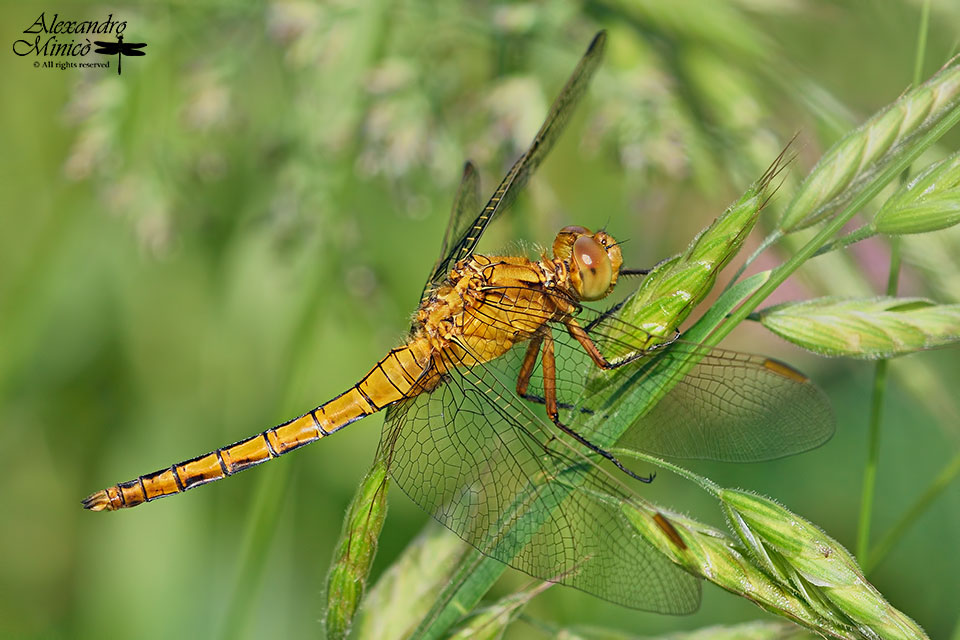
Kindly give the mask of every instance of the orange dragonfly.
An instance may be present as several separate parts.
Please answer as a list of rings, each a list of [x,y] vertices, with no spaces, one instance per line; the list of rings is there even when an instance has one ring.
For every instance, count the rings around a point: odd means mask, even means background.
[[[652,351],[653,336],[618,319],[616,312],[596,312],[582,304],[606,298],[622,276],[643,273],[622,268],[621,248],[609,234],[569,225],[555,238],[552,257],[486,256],[473,253],[487,225],[509,205],[550,150],[599,65],[606,41],[604,31],[596,36],[561,92],[528,150],[518,159],[482,210],[479,206],[476,170],[467,163],[438,259],[428,280],[406,343],[392,350],[349,390],[303,415],[234,444],[93,493],[82,504],[93,512],[128,508],[225,478],[325,437],[366,416],[387,410],[381,441],[392,477],[417,504],[482,552],[533,576],[564,583],[625,606],[670,613],[692,612],[699,601],[699,582],[636,538],[615,503],[635,495],[626,483],[654,479],[634,472],[592,438],[598,422],[621,419],[611,406],[628,402],[620,392],[641,385],[648,367],[666,354],[696,353],[699,362],[646,415],[630,417],[617,444],[657,454],[739,461],[766,460],[814,448],[833,435],[833,415],[823,394],[799,372],[770,359],[675,342]],[[598,389],[587,382],[598,369],[627,369],[619,389]],[[604,459],[626,475],[601,468]]]

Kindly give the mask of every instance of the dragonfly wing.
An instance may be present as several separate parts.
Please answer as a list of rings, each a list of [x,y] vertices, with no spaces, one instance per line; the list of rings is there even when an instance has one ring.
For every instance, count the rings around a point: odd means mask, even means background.
[[[418,505],[483,553],[535,577],[565,584],[628,607],[678,614],[693,611],[699,602],[699,581],[679,569],[635,534],[620,512],[620,503],[636,498],[576,449],[552,424],[537,418],[528,406],[515,395],[516,369],[516,357],[467,368],[450,361],[451,372],[439,388],[407,400],[389,409],[382,438],[391,451],[390,469],[398,484]]]
[[[461,181],[455,196],[441,248],[440,254],[425,285],[421,298],[421,302],[427,298],[430,290],[435,283],[440,265],[449,259],[455,239],[463,236],[469,225],[473,225],[473,216],[479,208],[480,197],[479,190],[479,176],[475,165],[468,160],[464,165]]]
[[[584,384],[582,374],[566,374],[573,382],[571,392],[579,396],[582,407],[592,405],[599,412],[615,412],[625,426],[616,445],[662,456],[744,462],[771,460],[816,448],[831,438],[835,428],[835,419],[827,396],[805,376],[789,366],[769,358],[716,348],[709,349],[680,340],[620,370],[587,373],[588,384]],[[589,333],[602,349],[621,356],[633,341],[635,349],[646,343],[647,333],[614,318],[597,323]],[[567,350],[581,349],[579,344],[566,337]]]
[[[127,56],[145,56],[145,52],[137,50],[124,50],[122,53]]]
[[[744,354],[714,350],[702,358],[651,410],[634,421],[617,445],[665,456],[747,462],[770,460],[809,450],[821,445],[833,435],[835,422],[831,407],[824,393],[797,371],[772,359]],[[682,357],[682,345],[670,357]]]
[[[455,243],[436,266],[429,282],[435,284],[443,280],[456,262],[472,255],[487,226],[498,213],[509,206],[552,148],[586,90],[602,58],[606,40],[606,33],[602,31],[596,35],[561,92],[552,105],[544,122],[527,151],[516,161],[487,203],[470,225],[457,235]]]
[[[770,460],[813,449],[827,441],[835,430],[835,419],[827,396],[799,371],[769,358],[716,348],[709,349],[680,340],[616,369],[603,372],[561,325],[553,329],[556,357],[556,382],[562,421],[602,447],[620,446],[662,456],[741,462]],[[649,344],[650,335],[642,329],[612,316],[584,308],[577,319],[603,354],[611,360],[640,352]],[[542,374],[537,366],[530,382],[531,394],[543,393]]]

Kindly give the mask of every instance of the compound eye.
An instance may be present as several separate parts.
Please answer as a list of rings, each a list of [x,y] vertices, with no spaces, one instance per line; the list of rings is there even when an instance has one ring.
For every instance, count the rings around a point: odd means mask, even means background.
[[[580,299],[589,301],[601,299],[606,296],[610,289],[613,273],[611,262],[605,248],[591,236],[581,236],[574,242],[572,256],[573,261],[580,275],[579,291]]]

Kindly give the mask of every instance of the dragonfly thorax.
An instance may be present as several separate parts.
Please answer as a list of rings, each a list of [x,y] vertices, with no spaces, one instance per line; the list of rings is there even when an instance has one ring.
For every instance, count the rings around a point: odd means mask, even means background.
[[[618,243],[604,231],[593,233],[581,226],[567,226],[559,232],[553,244],[554,260],[563,262],[569,265],[569,283],[572,290],[580,300],[597,300],[607,296],[614,288],[622,263],[622,256]]]
[[[482,272],[477,269],[473,260],[459,262],[450,273],[446,282],[435,290],[426,302],[422,304],[416,315],[415,324],[429,341],[433,349],[441,350],[447,347],[450,341],[457,333],[457,319],[463,314],[465,306],[470,298],[470,292],[479,289],[484,282]]]

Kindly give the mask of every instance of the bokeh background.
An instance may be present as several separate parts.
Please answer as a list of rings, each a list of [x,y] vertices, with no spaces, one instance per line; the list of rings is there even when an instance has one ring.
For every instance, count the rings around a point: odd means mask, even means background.
[[[792,175],[765,215],[772,221],[797,180],[838,135],[899,95],[912,79],[921,3],[909,0],[835,2],[818,0],[638,2],[438,3],[412,1],[105,4],[6,3],[0,9],[3,38],[12,43],[39,17],[127,20],[125,40],[147,42],[146,57],[124,60],[123,71],[33,68],[34,58],[0,54],[4,98],[0,102],[0,420],[4,460],[0,483],[0,636],[37,638],[211,636],[230,628],[235,637],[320,637],[324,581],[346,504],[375,452],[382,417],[371,417],[321,443],[214,486],[127,512],[93,515],[78,503],[92,491],[232,442],[315,406],[347,388],[403,336],[440,242],[463,160],[474,159],[489,191],[536,131],[548,105],[597,28],[609,29],[608,57],[568,131],[514,209],[491,229],[485,248],[546,246],[565,224],[604,225],[625,244],[629,264],[645,267],[680,250],[764,169],[796,131],[800,133]],[[808,372],[829,394],[838,412],[838,434],[827,446],[797,458],[756,465],[697,465],[697,469],[725,486],[741,486],[772,496],[854,548],[873,365],[815,358],[745,325],[724,345],[779,356]],[[960,435],[956,390],[960,377],[956,351],[942,350],[895,361],[880,455],[875,535],[885,533],[955,453]],[[941,639],[957,633],[960,580],[960,491],[954,483],[922,514],[870,577],[890,601]],[[551,588],[528,606],[529,617],[560,627],[596,624],[643,636],[768,617],[747,602],[707,585],[699,612],[680,619],[628,611],[567,588]],[[882,239],[810,264],[778,294],[781,300],[827,294],[872,295],[885,287],[888,251]],[[960,299],[960,235],[941,233],[909,239],[902,291],[951,303]],[[428,518],[394,490],[375,572],[389,566]],[[923,76],[929,76],[956,51],[960,4],[933,1]],[[663,476],[649,497],[719,523],[714,503],[680,481]],[[530,579],[510,571],[496,593],[507,593]],[[520,622],[513,637],[535,637],[543,631]],[[943,140],[940,151],[957,149],[960,135]],[[770,266],[789,250],[781,247],[763,265]]]

